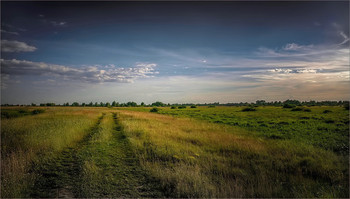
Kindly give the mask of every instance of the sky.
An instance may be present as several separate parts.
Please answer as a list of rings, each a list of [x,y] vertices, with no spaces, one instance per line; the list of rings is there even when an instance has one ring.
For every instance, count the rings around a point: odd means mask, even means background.
[[[67,102],[126,102],[130,101],[150,103],[157,101],[168,103],[256,102],[256,100],[279,101],[294,99],[303,101],[316,100],[349,100],[349,1],[329,2],[325,1],[295,2],[121,2],[114,1],[102,2],[41,2],[1,2],[1,104],[23,104],[53,102],[59,104]]]

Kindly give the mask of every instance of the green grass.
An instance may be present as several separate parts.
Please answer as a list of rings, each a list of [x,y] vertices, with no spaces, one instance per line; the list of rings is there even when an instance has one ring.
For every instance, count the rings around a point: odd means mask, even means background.
[[[1,117],[2,119],[6,119],[20,117],[30,115],[34,115],[39,114],[45,112],[45,109],[43,108],[39,108],[29,107],[21,108],[14,107],[10,108],[2,108],[1,111]]]
[[[56,107],[44,108],[45,112],[38,114],[31,114],[35,108],[7,108],[1,110],[14,112],[15,117],[2,117],[1,122],[1,197],[69,197],[195,197],[199,198],[218,197],[302,197],[349,198],[349,164],[348,148],[349,112],[340,107],[305,107],[295,110],[279,107],[254,107],[255,111],[243,111],[245,107],[218,107],[204,107],[177,109],[166,107],[159,108],[158,113],[150,113],[150,108],[120,108]]]
[[[348,184],[348,159],[329,151],[303,143],[299,143],[292,140],[276,139],[263,139],[242,128],[219,124],[210,123],[186,118],[175,118],[153,113],[146,113],[123,110],[121,114],[121,123],[144,169],[148,170],[160,181],[163,188],[170,197],[255,197],[288,197],[292,198],[299,197],[328,197],[333,198],[349,196]]]
[[[331,150],[340,154],[348,154],[349,150],[349,112],[342,107],[313,107],[301,108],[302,111],[294,111],[280,107],[257,107],[255,111],[243,111],[245,107],[219,107],[212,108],[204,107],[199,107],[195,109],[172,109],[169,107],[164,107],[159,110],[158,113],[180,117],[188,117],[223,124],[240,127],[251,131],[251,133],[270,139],[286,139],[313,145],[327,150]],[[149,108],[127,108],[127,110],[145,111],[149,111]],[[302,110],[311,110],[309,112]]]
[[[33,197],[37,198],[76,197],[84,198],[99,197],[162,197],[163,193],[155,180],[145,171],[140,166],[128,140],[122,131],[118,121],[117,115],[106,108],[48,108],[46,112],[35,116],[27,115],[1,120],[2,150],[1,197]]]
[[[37,176],[29,171],[33,165],[40,164],[47,159],[66,148],[72,146],[86,135],[97,118],[97,116],[101,114],[101,110],[93,109],[67,108],[48,108],[45,113],[33,115],[25,115],[8,119],[2,118],[1,121],[1,188],[1,197],[27,197],[30,189],[34,186],[34,182]]]
[[[138,160],[135,156],[128,140],[120,128],[116,114],[108,113],[102,122],[98,133],[94,134],[85,146],[81,148],[78,154],[83,163],[80,178],[79,189],[75,191],[75,197],[131,197],[135,198],[140,197],[161,197],[162,194],[156,184],[140,166]]]

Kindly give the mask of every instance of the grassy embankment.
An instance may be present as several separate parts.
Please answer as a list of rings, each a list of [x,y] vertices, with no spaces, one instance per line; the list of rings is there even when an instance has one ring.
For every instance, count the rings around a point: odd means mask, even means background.
[[[96,121],[97,117],[101,114],[101,110],[93,109],[71,108],[45,108],[46,112],[34,115],[29,114],[33,108],[20,108],[24,111],[15,111],[15,107],[8,109],[2,109],[2,114],[7,111],[12,113],[5,115],[15,115],[15,117],[8,117],[11,119],[6,119],[6,117],[2,117],[1,122],[1,197],[27,197],[38,175],[30,172],[32,165],[39,165],[55,156],[66,147],[74,146],[75,143],[79,141],[85,136]]]
[[[121,123],[143,167],[159,180],[167,195],[173,197],[348,197],[349,193],[348,174],[348,159],[331,151],[310,145],[305,142],[298,142],[293,139],[267,139],[258,135],[261,133],[232,126],[212,123],[185,118],[175,118],[158,114],[122,110],[121,115]],[[250,117],[255,121],[275,121],[291,118],[288,122],[293,123],[294,113],[288,112],[292,116],[284,118],[277,117],[271,109],[272,114],[266,118],[258,117],[254,119],[252,113],[247,113],[243,119]],[[222,107],[218,112],[223,111]],[[207,114],[209,118],[211,114]]]

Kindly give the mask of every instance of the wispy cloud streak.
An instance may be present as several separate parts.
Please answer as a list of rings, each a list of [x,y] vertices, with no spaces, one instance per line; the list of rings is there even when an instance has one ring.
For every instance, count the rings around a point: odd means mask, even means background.
[[[36,50],[37,48],[33,46],[31,46],[23,42],[17,41],[15,41],[1,40],[1,51],[4,52],[32,52]]]
[[[137,79],[150,77],[158,73],[155,70],[156,64],[152,63],[138,63],[133,67],[123,68],[119,68],[113,65],[105,66],[91,66],[79,68],[75,68],[61,65],[50,64],[42,62],[34,62],[23,60],[15,60],[17,59],[7,60],[1,59],[2,71],[0,71],[4,74],[11,75],[46,75],[51,76],[62,77],[64,80],[79,81],[94,83],[111,82],[119,82],[130,83]]]

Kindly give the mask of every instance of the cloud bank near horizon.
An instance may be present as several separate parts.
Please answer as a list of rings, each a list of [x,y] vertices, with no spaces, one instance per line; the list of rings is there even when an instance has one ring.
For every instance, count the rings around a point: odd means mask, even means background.
[[[152,77],[152,75],[157,73],[155,70],[156,64],[137,63],[134,67],[125,68],[121,67],[117,68],[115,65],[103,66],[90,66],[77,68],[60,65],[50,64],[42,62],[33,62],[29,61],[12,59],[13,60],[8,60],[0,59],[2,67],[1,73],[11,76],[13,75],[18,76],[23,76],[21,75],[30,76],[35,75],[51,77],[53,76],[56,77],[61,78],[62,81],[74,81],[90,83],[116,82],[121,83],[132,83],[135,79]]]

